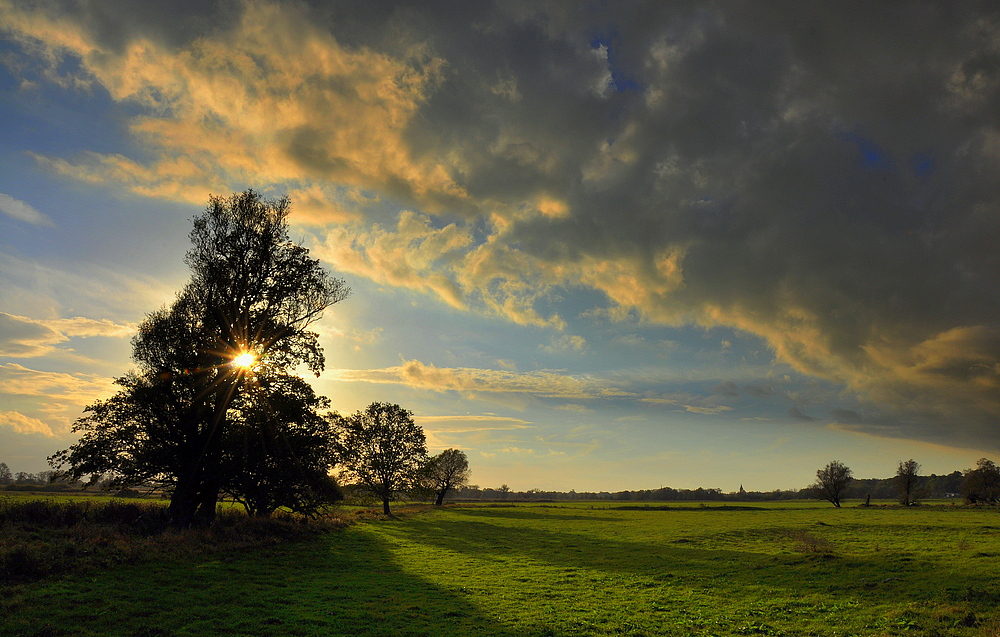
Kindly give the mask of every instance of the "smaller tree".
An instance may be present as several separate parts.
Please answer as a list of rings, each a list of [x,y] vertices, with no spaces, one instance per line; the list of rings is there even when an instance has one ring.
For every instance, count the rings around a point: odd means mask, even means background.
[[[967,504],[997,504],[1000,500],[1000,467],[987,458],[982,458],[977,463],[976,469],[969,469],[965,471],[962,483],[962,492]]]
[[[427,463],[426,441],[423,429],[414,423],[411,412],[395,404],[374,402],[365,409],[345,418],[336,413],[330,416],[335,433],[334,454],[340,468],[342,478],[362,486],[382,501],[384,514],[390,515],[390,501],[419,485],[420,471]]]
[[[895,478],[896,487],[898,491],[898,495],[899,503],[905,506],[911,506],[917,504],[918,496],[918,475],[921,465],[913,459],[899,462]]]
[[[817,482],[811,487],[818,498],[831,502],[835,507],[839,508],[847,486],[853,478],[851,469],[839,461],[834,460],[817,472]]]
[[[442,505],[445,498],[449,491],[464,487],[468,482],[470,475],[467,456],[463,451],[456,449],[448,449],[430,459],[423,471],[423,481],[434,494],[436,507]]]
[[[11,471],[6,463],[0,461],[0,485],[5,485],[11,483],[13,480],[13,476]]]

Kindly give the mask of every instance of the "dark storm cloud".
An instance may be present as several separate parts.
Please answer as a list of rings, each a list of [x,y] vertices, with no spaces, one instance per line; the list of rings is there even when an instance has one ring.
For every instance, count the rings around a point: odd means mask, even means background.
[[[636,309],[653,320],[730,324],[766,337],[780,357],[803,371],[843,382],[900,417],[898,434],[984,445],[980,432],[991,432],[997,446],[1000,271],[995,240],[999,235],[997,105],[1000,51],[996,16],[970,6],[911,3],[850,8],[834,5],[709,5],[568,17],[537,12],[491,26],[487,59],[445,56],[457,70],[421,110],[450,149],[465,144],[471,170],[458,181],[481,199],[520,198],[541,190],[566,198],[571,214],[555,219],[538,215],[518,221],[508,240],[540,261],[564,265],[625,260],[649,283],[657,282],[656,255],[681,245],[683,285],[635,301]],[[505,78],[515,98],[497,105],[503,93],[488,85],[492,77]],[[632,298],[610,283],[604,289],[614,304]],[[612,23],[616,37],[604,40],[592,34]],[[614,76],[630,78],[626,88],[616,87]],[[601,71],[611,79],[600,89]]]

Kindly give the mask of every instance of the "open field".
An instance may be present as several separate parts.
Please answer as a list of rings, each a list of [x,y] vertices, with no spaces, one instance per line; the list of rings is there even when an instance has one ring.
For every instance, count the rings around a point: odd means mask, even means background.
[[[458,506],[391,519],[367,521],[310,539],[255,550],[179,557],[7,586],[0,607],[1,635],[664,635],[944,635],[993,637],[1000,634],[1000,512],[946,505],[901,508],[836,508],[812,501],[735,506],[644,503],[634,506],[610,503],[532,504]]]

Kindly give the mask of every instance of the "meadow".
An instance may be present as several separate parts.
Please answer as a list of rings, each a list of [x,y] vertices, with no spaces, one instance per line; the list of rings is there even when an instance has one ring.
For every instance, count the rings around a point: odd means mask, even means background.
[[[24,636],[85,635],[159,636],[214,635],[482,635],[487,636],[560,635],[923,635],[995,637],[1000,634],[1000,516],[996,509],[941,505],[905,508],[848,506],[838,509],[819,502],[764,503],[744,506],[652,503],[634,506],[606,503],[475,504],[406,512],[395,518],[375,517],[317,535],[240,550],[222,548],[204,553],[156,556],[144,561],[52,575],[3,587],[0,634]]]

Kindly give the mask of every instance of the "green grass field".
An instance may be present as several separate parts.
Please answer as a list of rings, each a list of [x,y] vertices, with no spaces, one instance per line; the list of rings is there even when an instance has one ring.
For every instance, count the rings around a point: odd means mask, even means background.
[[[469,505],[364,522],[307,540],[256,549],[165,559],[5,586],[0,615],[1,635],[352,635],[845,635],[944,635],[994,637],[1000,634],[1000,512],[947,505],[904,508],[836,508],[813,501],[740,506],[655,504],[632,507],[608,503]]]

